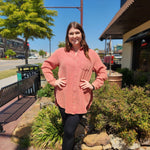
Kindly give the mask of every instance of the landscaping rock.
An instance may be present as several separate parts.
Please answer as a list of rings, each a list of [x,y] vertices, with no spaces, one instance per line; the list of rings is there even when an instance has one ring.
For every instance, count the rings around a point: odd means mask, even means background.
[[[142,142],[141,143],[142,146],[150,146],[150,136],[149,138],[145,140]]]
[[[96,146],[90,147],[84,144],[82,144],[81,147],[82,150],[103,150],[103,147],[101,146]]]
[[[111,150],[112,148],[111,144],[106,144],[108,145],[103,146],[103,150]]]
[[[128,148],[127,149],[126,144],[121,138],[113,136],[111,133],[110,136],[109,134],[111,144],[113,148],[114,149],[123,150],[127,150]]]
[[[150,150],[150,147],[143,146],[138,149],[139,150]]]
[[[128,149],[133,150],[139,149],[140,147],[140,143],[139,142],[135,142],[137,143],[133,143],[130,147],[129,145]]]
[[[83,142],[86,143],[87,146],[92,147],[90,146],[95,146],[106,145],[110,143],[110,139],[106,132],[103,132],[99,134],[94,134],[88,135],[84,138]]]

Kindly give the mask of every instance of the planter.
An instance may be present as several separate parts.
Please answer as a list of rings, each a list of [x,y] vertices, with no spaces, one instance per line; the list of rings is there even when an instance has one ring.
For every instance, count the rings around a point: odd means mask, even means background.
[[[116,84],[121,88],[122,86],[122,74],[111,70],[107,70],[108,78],[108,82],[113,85]]]

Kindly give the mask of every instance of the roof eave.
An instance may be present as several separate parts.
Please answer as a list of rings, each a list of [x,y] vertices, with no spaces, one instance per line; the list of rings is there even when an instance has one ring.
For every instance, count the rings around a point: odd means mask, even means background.
[[[105,39],[109,36],[111,35],[111,38],[114,39],[122,39],[123,33],[119,34],[112,34],[108,32],[107,34],[108,29],[110,29],[115,23],[123,14],[125,12],[126,12],[129,7],[133,4],[135,0],[127,0],[124,4],[116,14],[106,28],[99,38],[100,41],[101,39],[101,41]],[[113,36],[114,35],[116,36]]]

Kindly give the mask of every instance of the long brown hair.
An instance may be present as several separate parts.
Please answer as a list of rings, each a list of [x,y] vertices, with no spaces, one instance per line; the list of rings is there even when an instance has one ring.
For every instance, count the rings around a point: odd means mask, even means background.
[[[65,43],[66,41],[66,51],[69,52],[72,47],[72,45],[69,41],[68,35],[69,31],[72,27],[76,29],[80,30],[81,34],[82,34],[82,38],[81,43],[80,43],[82,48],[83,48],[85,56],[86,56],[89,60],[90,58],[88,54],[89,48],[87,43],[86,43],[84,30],[83,29],[81,25],[79,23],[75,22],[71,22],[68,26],[66,34]]]

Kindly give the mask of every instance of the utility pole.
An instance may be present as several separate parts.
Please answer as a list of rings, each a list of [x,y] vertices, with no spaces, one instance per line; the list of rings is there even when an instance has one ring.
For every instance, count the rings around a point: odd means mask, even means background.
[[[82,27],[83,25],[83,0],[81,0],[80,3],[80,10],[79,8],[80,12],[80,22]]]
[[[54,7],[56,6],[50,7],[43,7],[46,8],[73,8],[71,9],[75,8],[79,10],[80,12],[80,23],[83,27],[83,0],[80,0],[80,7],[67,7],[61,6],[63,7],[59,6],[61,7]]]
[[[43,7],[46,8],[70,8],[74,9],[75,8],[79,10],[80,12],[80,23],[82,27],[83,25],[83,0],[80,0],[80,7],[67,7],[61,6],[63,7],[59,6],[61,7],[54,7],[56,6],[50,7]],[[51,55],[51,37],[49,40],[49,47],[50,57]]]
[[[49,47],[50,57],[51,55],[51,37],[49,40]]]

